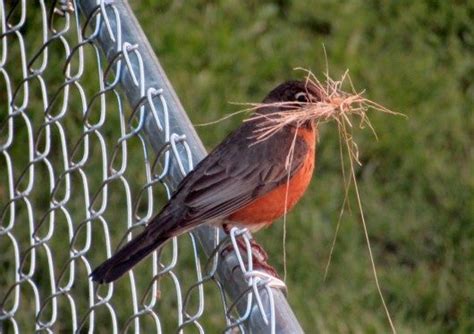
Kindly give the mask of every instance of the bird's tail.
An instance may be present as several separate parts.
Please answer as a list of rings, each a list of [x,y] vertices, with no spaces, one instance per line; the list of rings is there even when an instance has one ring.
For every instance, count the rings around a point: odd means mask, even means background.
[[[115,254],[95,269],[91,274],[92,280],[101,283],[108,283],[116,280],[149,254],[164,243],[169,238],[165,236],[151,237],[146,229],[140,234],[125,245]]]

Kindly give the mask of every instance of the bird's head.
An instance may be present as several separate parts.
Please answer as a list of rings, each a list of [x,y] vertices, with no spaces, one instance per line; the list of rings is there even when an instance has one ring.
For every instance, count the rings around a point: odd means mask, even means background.
[[[319,89],[310,82],[303,81],[291,80],[292,81],[287,81],[279,85],[270,92],[266,97],[263,102],[263,103],[294,102],[300,103],[315,102],[321,101],[321,93]]]
[[[303,81],[291,80],[292,81],[287,81],[279,85],[270,92],[263,101],[263,108],[257,109],[256,113],[262,115],[275,115],[281,111],[290,112],[294,110],[300,110],[304,107],[312,103],[320,102],[322,99],[322,94],[321,89],[315,86],[312,82],[304,80]],[[313,120],[307,120],[302,123],[296,120],[287,124],[287,126],[294,127],[298,127],[313,128]],[[264,122],[268,121],[268,118],[260,118],[260,120]],[[280,121],[283,119],[277,116],[273,119]]]

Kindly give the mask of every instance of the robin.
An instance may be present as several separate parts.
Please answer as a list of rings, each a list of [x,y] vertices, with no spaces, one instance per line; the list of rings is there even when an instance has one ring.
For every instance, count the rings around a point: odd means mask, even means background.
[[[231,226],[247,227],[250,231],[255,232],[267,226],[294,207],[306,190],[310,182],[314,168],[317,127],[312,120],[300,125],[288,124],[272,136],[262,141],[256,141],[255,132],[265,119],[259,118],[244,123],[232,133],[204,159],[182,180],[171,198],[161,211],[149,222],[144,231],[121,248],[118,252],[95,269],[91,275],[92,279],[100,283],[108,283],[116,280],[149,254],[171,238],[189,231],[202,224],[224,224],[225,229]],[[258,108],[255,113],[271,116],[272,113],[289,109],[288,104],[278,106],[279,102],[295,102],[295,110],[299,103],[320,101],[320,96],[317,88],[303,81],[288,81],[281,84],[271,91],[264,100],[264,104],[277,104]],[[292,160],[289,168],[287,163],[288,155],[292,148]]]

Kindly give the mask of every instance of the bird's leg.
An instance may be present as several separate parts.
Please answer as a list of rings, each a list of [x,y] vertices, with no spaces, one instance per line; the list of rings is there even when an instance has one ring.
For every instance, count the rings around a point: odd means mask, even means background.
[[[250,241],[250,247],[252,251],[252,260],[254,269],[258,270],[262,270],[275,277],[281,279],[277,272],[272,266],[267,263],[268,255],[261,245],[260,246],[252,237],[249,241]],[[245,254],[247,254],[247,244],[243,238],[237,238],[236,240],[238,248]],[[224,233],[229,234],[230,232],[230,228],[227,224],[223,224]],[[233,251],[233,245],[229,245],[224,249],[223,253]]]
[[[258,254],[258,255],[261,260],[266,262],[268,259],[268,255],[266,251],[264,250],[262,246],[258,244],[254,238],[252,238],[251,240],[250,238],[250,243],[252,251],[252,252],[254,255]]]
[[[276,278],[281,279],[276,269],[267,262],[268,258],[268,255],[261,245],[259,245],[253,238],[250,240],[252,251],[253,267],[257,270],[262,270],[275,277]]]

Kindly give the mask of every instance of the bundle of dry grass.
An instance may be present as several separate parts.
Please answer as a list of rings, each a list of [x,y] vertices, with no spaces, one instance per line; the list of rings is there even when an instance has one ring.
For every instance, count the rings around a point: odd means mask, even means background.
[[[336,121],[340,132],[346,143],[350,143],[350,148],[351,156],[358,162],[358,158],[357,147],[353,141],[348,129],[352,128],[353,126],[350,116],[357,116],[360,121],[359,126],[362,128],[367,126],[376,134],[366,114],[370,109],[390,114],[401,115],[401,114],[394,112],[375,102],[364,97],[364,91],[356,92],[349,75],[348,69],[339,80],[334,80],[325,73],[325,83],[320,82],[311,71],[299,67],[298,69],[306,72],[306,85],[315,87],[320,94],[318,101],[299,102],[255,103],[246,104],[250,107],[245,111],[256,111],[253,115],[244,121],[246,122],[258,120],[264,120],[259,122],[259,128],[255,132],[256,143],[267,139],[287,125],[292,124],[301,125],[308,121],[314,121],[318,124],[332,120]],[[278,107],[279,111],[273,113],[259,114],[258,110],[263,107]],[[352,90],[348,91],[343,90],[343,85],[347,80]]]

